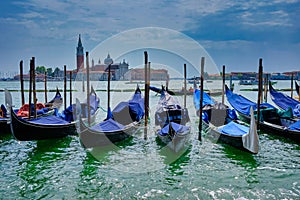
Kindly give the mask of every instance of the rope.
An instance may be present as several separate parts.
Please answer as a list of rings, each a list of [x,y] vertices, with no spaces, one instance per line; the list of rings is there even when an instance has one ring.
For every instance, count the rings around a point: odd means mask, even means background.
[[[103,108],[104,107],[98,106],[98,109],[99,107],[102,111],[106,112],[108,111]]]

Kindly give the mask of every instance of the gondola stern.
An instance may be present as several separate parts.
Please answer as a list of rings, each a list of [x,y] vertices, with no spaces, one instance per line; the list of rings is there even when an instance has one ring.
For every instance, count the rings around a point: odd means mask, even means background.
[[[242,136],[243,147],[248,150],[248,151],[252,153],[257,154],[259,150],[259,136],[258,136],[256,123],[254,115],[253,107],[251,105],[250,112],[251,118],[249,132],[246,134]]]

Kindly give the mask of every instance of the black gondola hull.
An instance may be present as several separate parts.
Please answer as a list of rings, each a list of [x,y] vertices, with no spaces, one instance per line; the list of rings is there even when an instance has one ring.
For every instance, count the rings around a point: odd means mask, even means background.
[[[113,144],[124,140],[128,138],[133,134],[136,132],[137,128],[138,122],[134,122],[126,126],[126,128],[121,130],[115,131],[96,131],[91,129],[87,127],[81,119],[79,120],[80,126],[79,136],[81,144],[86,148],[102,147],[105,146]]]
[[[191,138],[190,127],[189,129],[185,131],[186,132],[180,134],[176,134],[171,140],[171,137],[169,135],[163,136],[158,133],[157,134],[158,137],[162,143],[170,148],[173,152],[177,153],[183,150],[188,147],[190,136]]]
[[[4,120],[0,120],[0,135],[10,134],[11,133],[10,129],[10,125],[8,123],[9,119],[2,119]]]
[[[76,128],[75,123],[64,124],[60,125],[54,124],[49,125],[41,124],[35,124],[30,122],[30,121],[18,118],[14,112],[12,112],[11,117],[11,123],[10,125],[13,136],[18,140],[22,141],[41,140],[59,138],[66,137],[66,136],[74,134],[75,131],[76,133]]]
[[[259,126],[261,130],[268,134],[280,136],[284,138],[288,138],[292,140],[297,143],[300,143],[300,132],[287,129],[281,126],[273,125],[271,123],[259,122]],[[250,122],[250,116],[248,116],[242,113],[238,112],[240,119],[248,123]]]

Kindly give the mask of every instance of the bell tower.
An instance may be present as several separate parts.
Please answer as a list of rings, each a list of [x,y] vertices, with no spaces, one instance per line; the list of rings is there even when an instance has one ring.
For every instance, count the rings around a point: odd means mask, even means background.
[[[78,43],[76,57],[77,55],[77,73],[80,69],[84,69],[84,55],[83,48],[81,40],[81,36],[79,33],[79,38]]]

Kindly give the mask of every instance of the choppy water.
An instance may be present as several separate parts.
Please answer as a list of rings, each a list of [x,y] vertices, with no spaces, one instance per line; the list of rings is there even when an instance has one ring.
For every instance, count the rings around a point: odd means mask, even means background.
[[[300,149],[299,145],[281,138],[262,133],[260,135],[260,151],[256,156],[225,145],[212,143],[204,138],[202,142],[197,141],[197,121],[192,103],[192,96],[187,99],[193,133],[188,150],[178,155],[173,155],[166,149],[161,147],[158,143],[151,127],[148,139],[144,140],[142,131],[138,132],[136,136],[112,148],[105,148],[89,152],[82,147],[77,137],[69,137],[57,140],[21,142],[15,140],[9,135],[1,135],[0,142],[0,199],[105,199],[285,199],[300,199]],[[113,93],[111,106],[122,100],[128,100],[132,93]],[[152,92],[150,97],[151,117],[154,112],[158,98]],[[20,87],[17,82],[0,82],[0,88],[8,87],[12,89]],[[113,87],[135,88],[135,85],[113,82]],[[106,93],[97,92],[102,101],[101,106],[106,108]],[[15,105],[19,107],[20,101],[19,93],[12,93]],[[57,86],[62,88],[63,83],[49,83],[49,90]],[[290,83],[281,81],[276,87],[287,88]],[[256,94],[252,92],[243,92],[243,94],[255,100]],[[94,84],[94,88],[105,88],[106,84],[100,81],[100,85]],[[218,88],[221,83],[215,80],[212,85]],[[180,81],[169,84],[173,86],[180,85]],[[38,93],[38,98],[43,100],[43,93]],[[4,101],[3,93],[0,91],[0,100]],[[73,97],[81,97],[79,90]],[[103,112],[98,119],[102,119],[105,113]],[[38,83],[38,87],[43,88],[42,83]]]

